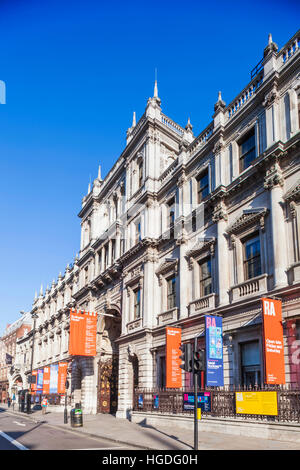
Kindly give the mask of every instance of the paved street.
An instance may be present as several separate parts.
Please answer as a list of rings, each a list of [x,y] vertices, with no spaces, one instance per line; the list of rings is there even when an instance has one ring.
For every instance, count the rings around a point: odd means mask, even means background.
[[[0,430],[8,435],[30,450],[53,449],[98,449],[133,450],[137,449],[168,450],[184,451],[193,449],[193,425],[190,430],[172,426],[161,426],[139,425],[123,419],[118,419],[108,414],[84,415],[83,426],[75,429],[70,427],[70,420],[64,425],[63,412],[49,412],[43,416],[40,411],[35,412],[30,416],[17,411],[7,410],[4,404],[0,409]],[[201,432],[201,422],[199,428],[199,450],[300,450],[300,443],[282,441],[222,433],[208,432]],[[0,435],[0,449],[11,449],[12,444]]]
[[[0,450],[70,450],[74,449],[79,450],[95,449],[107,450],[105,449],[126,450],[132,448],[125,445],[119,445],[115,443],[108,442],[100,438],[93,437],[86,435],[79,435],[69,430],[56,429],[42,422],[37,423],[27,418],[17,417],[3,411],[0,415]]]

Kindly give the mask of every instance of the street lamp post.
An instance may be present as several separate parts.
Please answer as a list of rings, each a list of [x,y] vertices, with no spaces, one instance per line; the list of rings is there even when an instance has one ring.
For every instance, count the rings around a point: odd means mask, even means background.
[[[35,312],[31,314],[31,316],[34,322],[33,321],[32,340],[32,351],[31,358],[30,377],[29,392],[27,398],[27,412],[28,414],[31,413],[31,400],[32,380],[33,364],[34,346],[35,332],[36,320],[38,317],[38,316]]]

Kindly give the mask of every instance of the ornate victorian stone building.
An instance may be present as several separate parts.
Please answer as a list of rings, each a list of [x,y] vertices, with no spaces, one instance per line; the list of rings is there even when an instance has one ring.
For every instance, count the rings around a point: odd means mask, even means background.
[[[224,384],[245,384],[258,383],[263,380],[261,296],[276,296],[282,299],[285,341],[286,380],[289,384],[300,381],[297,360],[292,360],[300,325],[300,218],[299,141],[300,61],[298,32],[280,51],[270,36],[261,63],[252,71],[251,82],[227,106],[219,93],[212,120],[199,136],[194,136],[190,120],[184,128],[163,114],[156,82],[153,97],[148,100],[144,115],[137,121],[134,113],[132,127],[128,128],[126,148],[103,180],[100,172],[82,201],[80,254],[51,287],[34,300],[33,311],[38,314],[34,364],[35,369],[69,358],[68,353],[69,313],[71,307],[83,310],[98,312],[97,354],[95,358],[75,357],[70,368],[72,399],[81,401],[85,410],[91,412],[117,412],[117,416],[125,418],[132,407],[133,390],[135,386],[148,388],[165,386],[165,327],[171,325],[181,327],[183,342],[199,336],[199,341],[204,347],[204,315],[208,313],[222,315],[224,330]]]

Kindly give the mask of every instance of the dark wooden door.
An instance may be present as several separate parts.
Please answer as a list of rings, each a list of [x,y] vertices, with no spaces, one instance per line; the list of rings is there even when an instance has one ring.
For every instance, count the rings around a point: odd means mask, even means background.
[[[114,355],[109,359],[104,361],[100,361],[99,365],[98,388],[98,413],[106,413],[115,414],[117,410],[118,398],[118,355]]]

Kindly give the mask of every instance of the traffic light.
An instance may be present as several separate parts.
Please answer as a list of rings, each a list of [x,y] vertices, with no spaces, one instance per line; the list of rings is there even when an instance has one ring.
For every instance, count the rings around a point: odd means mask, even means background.
[[[183,362],[183,364],[179,365],[181,366],[179,367],[188,372],[191,372],[192,370],[192,345],[189,343],[183,343],[185,344],[180,344],[182,345],[178,348],[182,351],[182,353],[179,357]]]
[[[205,370],[205,359],[204,350],[197,350],[199,351],[194,351],[193,356],[193,361],[194,373]]]

